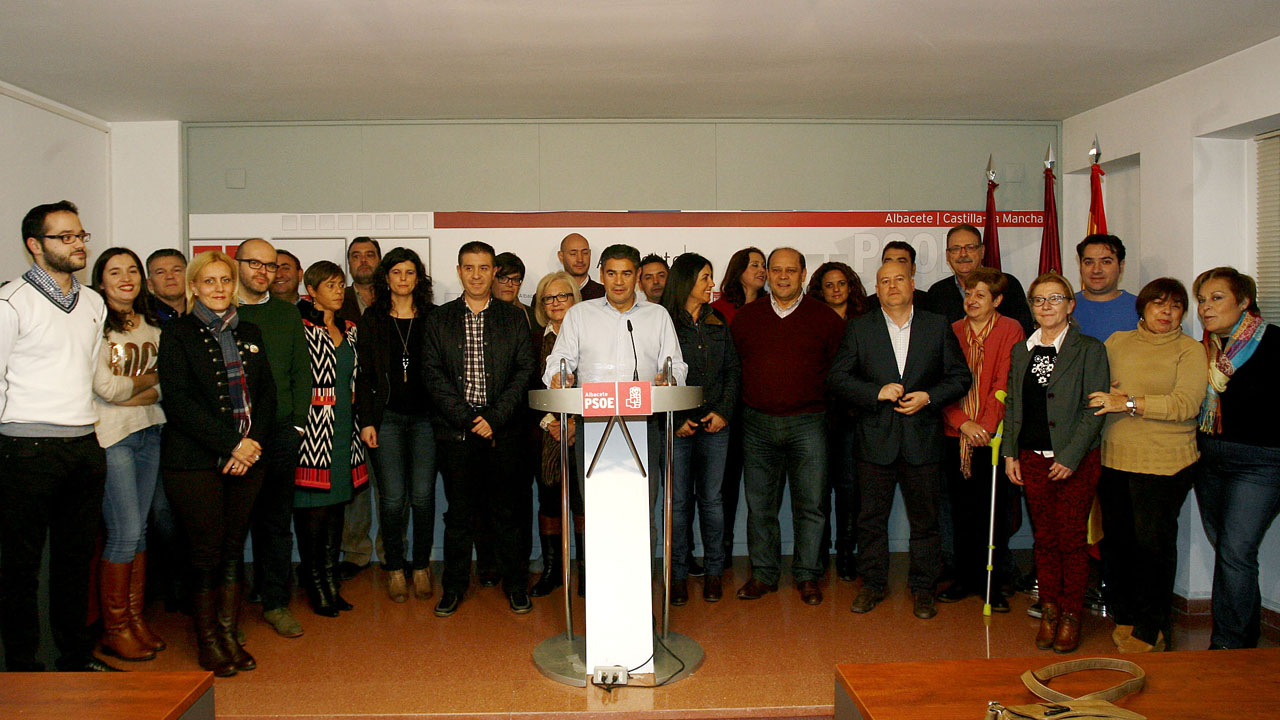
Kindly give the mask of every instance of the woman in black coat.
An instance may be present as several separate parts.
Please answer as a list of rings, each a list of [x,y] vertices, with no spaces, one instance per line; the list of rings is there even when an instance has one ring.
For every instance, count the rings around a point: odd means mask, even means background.
[[[237,616],[242,594],[237,569],[247,534],[250,512],[263,480],[262,439],[269,433],[275,413],[275,388],[259,329],[251,323],[239,321],[234,305],[237,287],[236,262],[214,250],[195,257],[186,270],[190,312],[166,324],[162,330],[158,366],[167,420],[161,444],[164,489],[189,541],[196,586],[193,600],[199,665],[221,677],[257,667],[254,660],[237,641]]]

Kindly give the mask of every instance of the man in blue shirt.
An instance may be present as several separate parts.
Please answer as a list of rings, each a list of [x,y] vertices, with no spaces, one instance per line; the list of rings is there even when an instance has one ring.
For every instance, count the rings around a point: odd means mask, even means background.
[[[1125,249],[1121,239],[1113,235],[1095,234],[1087,236],[1077,246],[1082,291],[1076,295],[1076,305],[1073,315],[1083,333],[1104,342],[1115,332],[1132,330],[1137,327],[1136,296],[1118,288],[1125,266]]]

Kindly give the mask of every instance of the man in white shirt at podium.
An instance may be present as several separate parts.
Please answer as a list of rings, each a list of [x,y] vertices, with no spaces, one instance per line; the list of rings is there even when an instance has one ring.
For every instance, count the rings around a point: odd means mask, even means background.
[[[560,388],[560,359],[566,360],[570,376],[568,386],[582,383],[645,380],[660,384],[684,385],[687,372],[674,326],[667,311],[660,305],[649,302],[636,292],[640,266],[640,255],[637,248],[617,243],[606,248],[600,255],[601,281],[607,290],[604,298],[579,302],[567,312],[554,348],[548,357],[543,380],[548,388]],[[651,518],[657,495],[660,469],[646,468],[649,484],[649,503]],[[667,357],[672,358],[671,379],[662,378]],[[581,484],[586,465],[581,460],[578,464]],[[576,452],[583,453],[584,443],[575,443]]]

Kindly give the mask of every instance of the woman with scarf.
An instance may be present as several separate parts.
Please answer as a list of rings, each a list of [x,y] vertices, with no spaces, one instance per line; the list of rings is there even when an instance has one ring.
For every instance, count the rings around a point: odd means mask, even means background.
[[[234,304],[237,288],[237,263],[221,252],[211,251],[197,255],[186,268],[189,313],[166,324],[161,332],[158,368],[160,385],[164,388],[165,425],[162,440],[161,462],[165,491],[190,543],[189,557],[195,577],[193,604],[199,665],[222,678],[256,668],[256,662],[239,643],[237,625],[242,590],[237,569],[248,531],[250,513],[263,480],[262,440],[269,432],[275,413],[275,388],[259,329],[250,322],[240,322]]]
[[[1138,328],[1114,333],[1106,342],[1113,387],[1109,392],[1094,392],[1089,404],[1107,417],[1102,439],[1102,472],[1097,490],[1104,533],[1116,569],[1107,606],[1116,624],[1112,639],[1123,654],[1165,650],[1171,638],[1171,597],[1176,572],[1179,511],[1192,485],[1194,465],[1199,455],[1196,445],[1196,422],[1205,392],[1206,357],[1202,346],[1180,330],[1188,298],[1185,287],[1175,278],[1160,278],[1147,284],[1137,296]]]
[[[345,272],[332,261],[318,261],[304,272],[304,284],[309,297],[299,302],[306,336],[312,374],[312,396],[295,475],[294,520],[299,546],[301,584],[314,613],[326,617],[337,617],[340,611],[352,610],[352,605],[341,596],[337,568],[345,510],[357,490],[368,481],[364,447],[354,409],[354,377],[357,365],[355,324],[337,316],[344,302]]]
[[[1038,327],[1024,343],[1014,343],[1011,358],[1004,434],[1000,450],[1010,482],[1024,486],[1034,533],[1034,551],[1043,613],[1035,642],[1038,648],[1063,653],[1073,652],[1079,645],[1084,595],[1088,576],[1087,521],[1093,502],[1100,470],[1099,436],[1104,420],[1088,408],[1090,393],[1110,390],[1110,373],[1104,345],[1083,333],[1070,318],[1076,304],[1069,281],[1053,271],[1036,278],[1028,288],[1028,300]]]
[[[1205,533],[1216,551],[1212,603],[1213,626],[1210,649],[1256,648],[1260,633],[1260,594],[1258,578],[1258,552],[1261,541],[1280,510],[1280,435],[1275,431],[1274,408],[1280,405],[1280,382],[1273,376],[1280,363],[1280,330],[1264,322],[1256,305],[1256,286],[1253,278],[1228,267],[1219,267],[1201,273],[1193,284],[1208,357],[1208,384],[1199,417],[1199,446],[1201,458],[1194,482]]]
[[[996,394],[1008,388],[1012,348],[1025,339],[1021,324],[997,311],[1008,287],[1007,278],[1001,271],[980,267],[965,278],[964,308],[966,316],[952,324],[974,381],[965,397],[943,410],[946,456],[943,465],[952,507],[955,581],[937,595],[940,602],[957,602],[973,595],[984,593],[992,487],[990,475],[992,466],[991,443],[1004,416],[1005,404]],[[995,567],[1006,567],[1000,558],[1008,552],[1008,528],[1002,525],[995,527]],[[998,582],[993,582],[989,602],[995,612],[1009,612],[1009,606]],[[1005,517],[1004,505],[1008,499],[1004,491],[1005,472],[1000,467],[995,502],[997,519]]]

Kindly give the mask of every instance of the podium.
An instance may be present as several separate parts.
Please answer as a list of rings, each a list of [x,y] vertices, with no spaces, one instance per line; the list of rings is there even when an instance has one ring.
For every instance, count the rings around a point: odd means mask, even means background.
[[[689,675],[702,663],[703,651],[693,639],[670,631],[669,602],[671,574],[673,412],[701,406],[701,387],[657,386],[632,382],[586,383],[584,387],[530,391],[528,403],[532,409],[558,414],[563,429],[573,415],[583,415],[583,428],[576,441],[583,444],[586,476],[584,486],[586,573],[592,581],[585,605],[586,637],[574,633],[569,554],[570,518],[568,483],[578,480],[568,475],[568,445],[561,443],[561,498],[563,575],[565,630],[539,644],[533,652],[534,662],[545,676],[562,683],[584,688],[596,667],[620,666],[632,674],[654,674],[654,684],[668,684]],[[663,583],[661,629],[655,632],[653,621],[648,480],[646,415],[666,414],[663,552]]]

